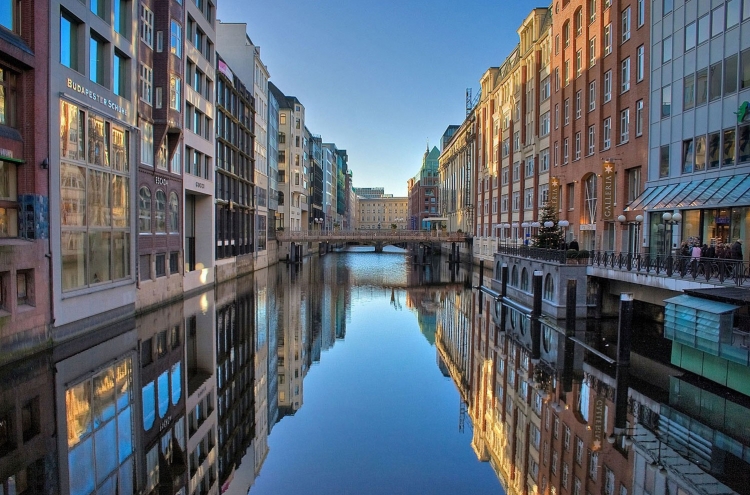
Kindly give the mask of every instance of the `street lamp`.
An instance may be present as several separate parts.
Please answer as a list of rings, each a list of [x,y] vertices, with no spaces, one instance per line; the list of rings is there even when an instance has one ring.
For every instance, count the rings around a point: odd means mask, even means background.
[[[665,212],[662,216],[665,226],[665,255],[671,256],[671,250],[672,236],[674,227],[682,220],[682,216],[678,211],[673,214],[669,212]]]
[[[513,236],[515,243],[517,246],[518,240],[518,230],[519,226],[518,222],[514,222],[511,227],[512,227],[514,235]]]
[[[629,231],[628,252],[637,256],[639,254],[640,232],[640,225],[644,219],[643,215],[636,215],[634,221],[628,221],[625,215],[623,213],[617,217],[618,222],[623,226],[627,221],[627,224],[632,230],[632,236]]]
[[[563,243],[566,244],[567,242],[567,228],[570,224],[569,221],[565,220],[562,220],[558,221],[558,226],[562,228],[563,234]]]

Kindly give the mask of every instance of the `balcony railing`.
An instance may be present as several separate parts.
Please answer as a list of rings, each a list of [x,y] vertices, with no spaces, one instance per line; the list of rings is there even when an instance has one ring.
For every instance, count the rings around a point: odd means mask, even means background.
[[[610,269],[683,279],[720,284],[731,283],[739,286],[750,285],[750,261],[715,258],[702,258],[694,259],[686,256],[656,255],[637,253],[617,253],[610,251],[593,251],[583,258],[571,258],[594,267]],[[521,245],[498,245],[497,252],[501,254],[563,264],[568,263],[567,251],[562,250],[538,248]]]
[[[566,251],[562,250],[531,247],[523,245],[498,245],[497,253],[502,254],[550,262],[556,262],[562,264],[567,264]]]
[[[718,258],[693,258],[684,256],[658,255],[626,253],[618,253],[603,251],[594,251],[588,263],[593,266],[645,273],[698,281],[703,282],[725,283],[730,282],[740,286],[750,283],[750,263],[743,260],[737,260]]]

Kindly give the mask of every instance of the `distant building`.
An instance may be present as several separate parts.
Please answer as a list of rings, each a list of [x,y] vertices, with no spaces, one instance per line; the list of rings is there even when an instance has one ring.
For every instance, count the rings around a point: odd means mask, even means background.
[[[354,187],[353,190],[356,195],[361,198],[367,199],[380,198],[384,196],[384,187]]]
[[[375,198],[366,199],[359,196],[357,206],[356,223],[359,229],[367,230],[376,229],[393,229],[395,224],[397,229],[406,229],[408,225],[408,198],[403,197]]]
[[[420,230],[427,227],[423,223],[424,218],[435,218],[440,216],[439,189],[439,161],[440,151],[436,146],[432,150],[425,151],[419,173],[408,181],[408,200],[409,204],[407,220],[409,229]]]

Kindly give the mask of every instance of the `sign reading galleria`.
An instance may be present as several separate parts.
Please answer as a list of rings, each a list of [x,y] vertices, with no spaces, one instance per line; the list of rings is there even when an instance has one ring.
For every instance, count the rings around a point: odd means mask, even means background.
[[[602,220],[606,221],[610,221],[614,220],[614,214],[615,180],[614,164],[610,161],[605,161],[603,165],[602,176]]]
[[[107,107],[108,108],[117,112],[125,117],[128,115],[127,109],[121,106],[116,102],[94,92],[80,84],[74,82],[71,78],[67,78],[67,87],[74,91],[90,98]]]

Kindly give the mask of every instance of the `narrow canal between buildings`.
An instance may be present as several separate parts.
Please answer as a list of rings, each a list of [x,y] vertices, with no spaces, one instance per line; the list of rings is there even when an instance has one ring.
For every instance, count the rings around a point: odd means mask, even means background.
[[[618,321],[584,321],[573,337],[562,329],[566,323],[545,320],[541,327],[540,360],[533,360],[528,322],[511,307],[506,332],[498,331],[499,316],[494,298],[475,287],[489,284],[493,274],[439,257],[416,257],[394,247],[375,254],[370,247],[311,257],[298,265],[279,264],[136,318],[124,318],[99,331],[0,369],[0,450],[18,452],[19,471],[9,464],[0,465],[0,494],[20,493],[219,494],[533,494],[750,493],[750,449],[750,398],[667,366],[671,351],[659,325],[636,325],[627,381],[617,379]],[[617,385],[627,383],[627,406],[617,411]]]

